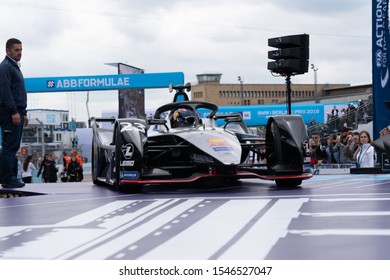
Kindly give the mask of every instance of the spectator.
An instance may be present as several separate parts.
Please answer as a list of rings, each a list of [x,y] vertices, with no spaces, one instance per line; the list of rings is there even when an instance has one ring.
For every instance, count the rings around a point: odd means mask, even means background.
[[[84,180],[83,179],[83,160],[81,156],[77,153],[77,150],[73,150],[72,152],[72,156],[73,155],[76,157],[77,161],[80,166],[81,170],[80,171],[80,181]]]
[[[314,117],[312,117],[310,123],[310,125],[308,126],[313,127],[317,124]]]
[[[65,172],[67,169],[69,162],[70,164],[71,158],[71,157],[67,155],[67,154],[64,150],[63,155],[63,171]]]
[[[356,107],[352,104],[354,103],[350,103],[348,106],[347,111],[346,109],[347,115],[347,122],[348,126],[352,127],[354,124],[356,116]]]
[[[40,162],[40,166],[37,176],[38,178],[42,173],[42,180],[43,182],[47,182],[47,178],[43,177],[45,176],[43,171],[44,171],[45,164],[50,158],[49,159],[50,155],[49,154],[45,154],[43,159],[41,163]]]
[[[340,148],[339,150],[340,145],[336,141],[337,138],[336,135],[329,135],[327,138],[327,145],[325,149],[327,154],[327,163],[331,164],[335,164],[339,163],[340,159],[340,154],[339,156]]]
[[[374,147],[371,145],[372,141],[369,132],[365,131],[361,131],[359,135],[359,146],[356,150],[354,154],[354,159],[356,160],[356,164],[358,168],[364,168],[375,167],[376,157],[376,153]]]
[[[312,137],[313,142],[311,147],[312,157],[313,158],[312,160],[313,164],[320,165],[327,162],[326,146],[324,145],[326,142],[326,138],[324,143],[324,141],[321,141],[321,137],[319,133],[317,132],[313,132]]]
[[[55,163],[56,156],[54,153],[50,153],[47,157],[45,155],[45,159],[42,165],[38,174],[39,177],[39,175],[42,169],[43,169],[42,176],[43,181],[46,183],[52,183],[57,182],[57,174],[58,170]]]
[[[333,117],[339,117],[339,111],[336,106],[337,105],[334,105],[332,111],[331,110],[332,116]]]
[[[335,119],[329,111],[327,114],[327,122],[326,120],[327,128],[327,132],[329,133],[333,133],[333,131],[335,128],[335,121],[334,121]]]
[[[352,137],[349,141],[348,139],[348,145],[346,149],[346,154],[348,164],[349,163],[354,163],[355,161],[353,157],[355,152],[359,146],[359,132],[354,132],[352,133]]]
[[[363,101],[361,100],[363,99],[359,99],[358,101],[357,114],[357,118],[358,122],[361,122],[363,119],[363,117],[365,113],[365,105]]]
[[[28,118],[26,114],[27,100],[27,95],[23,75],[20,69],[20,62],[22,55],[22,42],[15,38],[9,38],[6,43],[6,55],[4,59],[0,64],[0,129],[2,132],[2,154],[0,158],[0,182],[3,188],[20,188],[26,186],[17,177],[20,173],[18,170],[18,160],[16,156],[18,149],[19,151],[22,135],[23,127],[28,125]]]
[[[344,128],[347,127],[348,127],[347,118],[345,115],[341,115],[341,117],[339,119],[338,124],[338,128],[339,130]]]
[[[76,156],[74,154],[71,156],[71,160],[69,164],[67,169],[68,177],[68,182],[80,182],[82,177],[81,178],[82,173],[82,169],[80,165],[77,160]]]
[[[32,156],[30,155],[28,155],[25,160],[22,167],[21,174],[22,179],[24,183],[31,183],[32,181],[32,171],[35,170],[36,170],[36,168],[31,161],[32,160]]]
[[[339,111],[336,106],[337,105],[334,105],[332,111],[331,110],[332,118],[332,130],[337,130],[339,127],[340,120],[339,115]]]
[[[21,173],[22,175],[22,157],[20,153],[18,153],[20,152],[16,153],[17,163],[17,178],[19,182],[22,178]]]
[[[349,138],[351,138],[353,137],[348,134],[349,132],[349,128],[347,127],[343,127],[339,129],[340,137],[340,143],[346,146],[348,143]]]

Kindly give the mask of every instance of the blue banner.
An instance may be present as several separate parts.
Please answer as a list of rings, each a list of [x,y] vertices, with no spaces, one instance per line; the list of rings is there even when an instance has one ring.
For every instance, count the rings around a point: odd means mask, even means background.
[[[50,92],[73,91],[84,91],[107,90],[112,90],[130,88],[164,88],[169,86],[170,84],[175,85],[179,85],[184,84],[184,72],[171,72],[169,73],[130,74],[110,75],[82,76],[54,77],[30,78],[25,78],[26,89],[28,93],[39,92]]]
[[[389,19],[388,8],[389,0],[372,0],[372,75],[373,97],[373,138],[376,139],[379,137],[379,133],[382,128],[387,127],[390,123],[390,91],[389,48],[390,37],[389,32]]]
[[[262,126],[266,125],[268,120],[271,116],[280,115],[287,115],[287,106],[284,104],[276,104],[274,105],[264,105],[242,106],[220,106],[218,110],[218,114],[240,113],[243,119],[248,126]],[[292,104],[291,113],[293,114],[302,116],[303,119],[306,124],[310,124],[311,119],[314,118],[317,123],[322,123],[326,122],[325,111],[326,106],[330,106],[328,105],[319,103],[311,104]],[[209,112],[204,109],[198,111],[201,117],[206,117]],[[223,125],[223,121],[219,121],[219,125]]]

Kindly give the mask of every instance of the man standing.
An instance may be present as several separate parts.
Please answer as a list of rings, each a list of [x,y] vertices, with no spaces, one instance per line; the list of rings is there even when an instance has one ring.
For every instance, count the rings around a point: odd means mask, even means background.
[[[82,181],[84,177],[83,176],[83,158],[76,152],[78,151],[74,149],[73,151],[72,149],[72,156],[73,154],[76,158],[76,160],[80,167],[79,172],[79,179],[80,183]]]
[[[27,99],[27,94],[22,73],[20,69],[20,62],[22,55],[22,41],[11,37],[6,43],[6,56],[0,64],[0,125],[2,133],[2,153],[0,157],[0,180],[3,188],[19,188],[25,185],[17,179],[17,161],[16,154],[20,147],[23,126],[28,124],[28,120],[26,115]]]

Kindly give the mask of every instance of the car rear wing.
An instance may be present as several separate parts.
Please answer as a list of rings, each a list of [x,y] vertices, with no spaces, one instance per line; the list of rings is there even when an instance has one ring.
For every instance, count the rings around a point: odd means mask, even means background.
[[[103,122],[107,122],[112,124],[115,123],[116,119],[115,117],[107,118],[99,118],[91,117],[89,121],[90,125],[90,127],[95,128],[99,128],[98,123]]]

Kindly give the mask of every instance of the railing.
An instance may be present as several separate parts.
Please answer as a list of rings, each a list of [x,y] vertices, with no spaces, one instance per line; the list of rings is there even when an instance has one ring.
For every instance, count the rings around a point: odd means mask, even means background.
[[[345,126],[353,129],[357,129],[359,124],[364,124],[368,123],[372,120],[373,116],[372,103],[372,99],[364,103],[356,108],[341,116],[332,118],[325,123],[321,123],[313,125],[307,128],[308,134],[310,138],[313,132],[318,132],[322,134],[337,134],[339,129]]]

